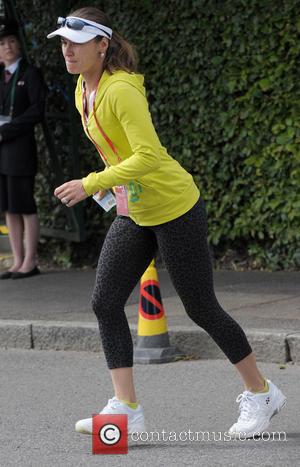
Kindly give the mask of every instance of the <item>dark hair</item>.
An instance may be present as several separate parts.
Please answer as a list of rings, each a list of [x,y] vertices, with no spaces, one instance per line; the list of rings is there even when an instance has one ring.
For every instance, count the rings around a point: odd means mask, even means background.
[[[113,31],[112,38],[109,42],[109,45],[104,62],[104,68],[111,74],[117,70],[123,70],[129,72],[133,72],[137,71],[137,60],[138,62],[137,54],[133,45],[128,42],[118,33],[112,28],[110,20],[106,14],[97,8],[93,7],[83,7],[72,12],[67,16],[75,16],[83,19],[87,19],[111,28]],[[102,40],[102,36],[97,36],[95,40]]]

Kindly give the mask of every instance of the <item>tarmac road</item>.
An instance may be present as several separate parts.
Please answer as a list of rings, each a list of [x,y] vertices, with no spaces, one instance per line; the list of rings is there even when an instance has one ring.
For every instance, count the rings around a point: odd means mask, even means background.
[[[1,408],[0,466],[44,467],[87,466],[101,465],[110,466],[200,466],[204,467],[227,466],[294,467],[300,463],[300,439],[299,418],[300,396],[299,392],[300,365],[288,363],[284,369],[280,369],[279,365],[263,363],[259,365],[265,375],[279,385],[288,398],[287,406],[279,415],[273,418],[269,431],[271,440],[220,441],[220,432],[224,433],[237,418],[237,406],[235,399],[242,390],[241,382],[233,366],[226,360],[215,360],[181,361],[174,363],[158,365],[136,365],[135,370],[138,396],[144,407],[148,432],[155,431],[176,432],[177,438],[181,432],[209,431],[210,441],[149,441],[130,443],[128,455],[93,455],[91,451],[91,437],[75,433],[74,425],[77,420],[99,411],[112,394],[109,376],[103,354],[85,352],[16,350],[0,350],[0,372],[1,376],[0,395]]]

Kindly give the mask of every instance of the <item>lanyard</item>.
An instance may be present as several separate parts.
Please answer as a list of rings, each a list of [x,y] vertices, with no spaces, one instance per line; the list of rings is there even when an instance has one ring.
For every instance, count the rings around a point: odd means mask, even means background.
[[[87,120],[86,114],[87,104],[85,84],[84,83],[83,89],[84,89],[83,93],[83,97],[82,104],[83,110],[82,119],[86,133],[91,140],[95,146],[102,159],[107,167],[109,167],[109,164],[105,155],[103,151],[100,147],[92,137],[88,129],[86,120]],[[123,161],[118,154],[117,150],[113,143],[104,131],[99,122],[96,115],[95,103],[95,99],[98,91],[99,82],[97,88],[93,101],[93,116],[95,120],[97,126],[100,132],[110,147],[117,158],[119,163]]]
[[[9,116],[12,117],[13,113],[14,104],[16,87],[17,80],[19,72],[19,65],[18,68],[16,70],[12,79],[13,79],[12,86],[10,94],[10,107]]]

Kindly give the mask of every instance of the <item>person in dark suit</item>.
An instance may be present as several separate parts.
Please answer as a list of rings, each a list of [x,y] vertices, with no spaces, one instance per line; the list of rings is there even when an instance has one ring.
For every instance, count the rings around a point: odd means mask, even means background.
[[[28,63],[22,58],[17,23],[13,22],[7,22],[0,25],[0,56],[4,67],[0,79],[0,211],[5,213],[6,222],[9,232],[9,238],[13,254],[14,261],[12,267],[1,275],[0,279],[18,279],[32,276],[40,273],[37,264],[37,250],[39,234],[39,225],[36,204],[34,198],[34,183],[37,170],[37,151],[34,133],[34,126],[44,118],[45,85],[40,71],[34,66]]]

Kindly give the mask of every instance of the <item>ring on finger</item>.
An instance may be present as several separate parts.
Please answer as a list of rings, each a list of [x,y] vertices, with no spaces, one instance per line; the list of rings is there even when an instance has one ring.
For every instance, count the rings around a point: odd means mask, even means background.
[[[62,198],[61,201],[63,204],[67,205],[69,202],[70,201],[66,198]]]

